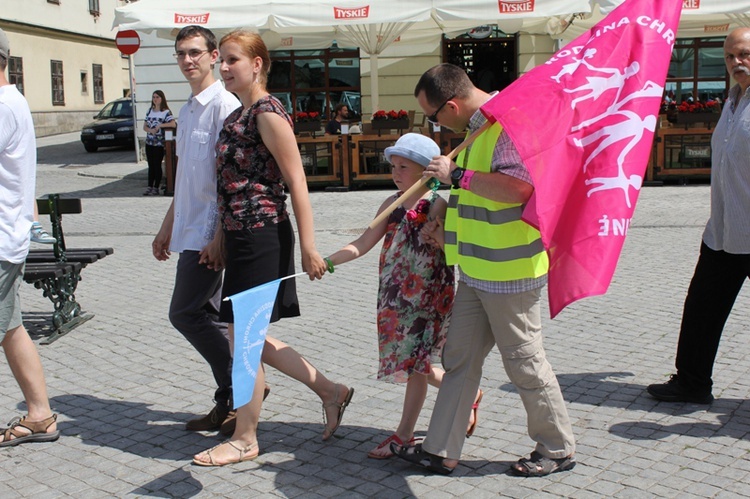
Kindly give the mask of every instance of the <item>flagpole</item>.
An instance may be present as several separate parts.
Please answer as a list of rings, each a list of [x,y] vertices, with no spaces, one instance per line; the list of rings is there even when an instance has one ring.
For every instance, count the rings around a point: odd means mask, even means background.
[[[286,276],[279,279],[277,280],[281,281],[292,278],[294,278],[307,275],[307,273],[305,272],[301,272],[296,274]],[[228,296],[221,301],[230,301],[230,297]],[[261,284],[257,286],[261,286],[264,284]],[[275,281],[271,281],[269,282],[273,282]]]
[[[432,177],[423,177],[420,180],[409,188],[397,199],[377,216],[367,227],[373,229],[388,217],[403,201],[419,191]],[[494,123],[488,121],[475,131],[447,155],[449,159],[453,160],[460,152],[473,143],[476,138],[490,127]]]

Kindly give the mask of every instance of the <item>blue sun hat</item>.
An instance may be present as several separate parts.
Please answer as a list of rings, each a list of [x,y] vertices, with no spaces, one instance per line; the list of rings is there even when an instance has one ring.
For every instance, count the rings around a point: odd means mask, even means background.
[[[432,158],[441,154],[439,146],[430,137],[416,133],[407,133],[398,139],[395,145],[386,148],[384,152],[386,158],[390,163],[392,155],[400,156],[413,161],[425,167],[429,164]]]

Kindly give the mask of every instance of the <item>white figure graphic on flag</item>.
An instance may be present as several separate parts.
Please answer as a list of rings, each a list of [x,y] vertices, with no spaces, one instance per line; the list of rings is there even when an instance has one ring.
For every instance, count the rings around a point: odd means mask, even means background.
[[[550,77],[554,80],[559,84],[562,77],[568,75],[573,75],[583,61],[583,59],[591,58],[596,54],[597,50],[594,48],[590,48],[585,51],[583,57],[580,59],[573,58],[573,62],[563,65],[560,71],[557,75]]]
[[[598,68],[588,63],[585,58],[580,60],[580,64],[592,71],[610,75],[606,77],[598,76],[586,76],[587,83],[575,88],[563,90],[567,93],[588,92],[575,98],[571,103],[571,106],[574,110],[578,103],[590,99],[595,100],[600,96],[607,91],[616,89],[618,93],[614,100],[616,102],[627,78],[636,75],[640,68],[639,64],[636,60],[629,66],[622,71],[616,68]]]
[[[612,105],[603,113],[593,118],[586,120],[571,128],[571,132],[582,130],[608,118],[624,118],[600,127],[595,131],[582,137],[572,138],[575,145],[582,148],[599,141],[597,146],[588,156],[583,165],[583,172],[587,171],[588,165],[602,152],[615,144],[627,140],[617,158],[617,175],[593,177],[585,180],[585,185],[596,185],[587,192],[587,197],[596,192],[613,189],[622,189],[628,208],[632,206],[629,192],[631,187],[636,190],[640,190],[643,180],[643,176],[634,174],[627,176],[624,166],[627,155],[642,139],[646,131],[654,132],[656,127],[656,118],[653,114],[642,117],[636,112],[623,108],[626,103],[637,98],[661,98],[663,87],[648,80],[643,88],[628,95],[621,100],[619,98],[626,80],[638,73],[640,66],[635,61],[622,71],[616,68],[597,68],[586,61],[589,50],[579,62],[588,69],[612,75],[608,78],[586,76],[588,83],[573,89],[562,89],[568,93],[583,91],[587,92],[575,98],[572,102],[573,109],[577,103],[590,99],[594,100],[608,90],[616,90],[617,93]],[[559,74],[551,78],[557,81]]]

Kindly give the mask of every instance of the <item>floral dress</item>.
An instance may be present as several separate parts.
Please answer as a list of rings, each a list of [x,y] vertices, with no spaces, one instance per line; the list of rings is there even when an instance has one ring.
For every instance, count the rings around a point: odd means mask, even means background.
[[[377,304],[378,341],[380,357],[378,379],[393,382],[406,382],[413,373],[429,374],[432,358],[438,359],[445,339],[445,334],[454,299],[455,282],[453,269],[446,264],[444,252],[424,242],[419,234],[427,219],[427,214],[438,195],[432,191],[430,197],[420,201],[416,210],[407,212],[402,205],[390,215],[380,257],[379,289]]]
[[[292,128],[291,119],[278,99],[270,95],[265,95],[246,109],[239,107],[226,118],[216,145],[217,189],[219,200],[219,214],[224,230],[231,231],[259,228],[269,224],[276,224],[289,218],[285,203],[286,197],[282,173],[275,159],[264,143],[257,127],[257,116],[262,113],[275,113],[284,118]]]

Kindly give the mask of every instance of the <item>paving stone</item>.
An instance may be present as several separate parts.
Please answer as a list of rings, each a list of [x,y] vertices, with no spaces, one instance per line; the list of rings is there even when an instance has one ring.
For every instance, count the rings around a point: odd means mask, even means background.
[[[102,164],[82,168],[49,163],[40,155],[36,193],[58,192],[83,199],[83,214],[65,217],[66,242],[70,247],[113,246],[116,253],[84,270],[76,298],[95,317],[50,345],[39,345],[54,410],[59,413],[60,440],[54,443],[38,443],[0,450],[2,497],[355,497],[621,497],[750,497],[750,342],[746,341],[750,319],[750,290],[743,289],[727,322],[714,372],[714,403],[710,406],[659,403],[644,393],[647,384],[665,381],[672,371],[683,302],[697,257],[701,235],[709,209],[709,186],[644,187],[613,281],[606,295],[574,302],[553,321],[544,316],[545,346],[564,393],[578,442],[576,469],[536,480],[510,476],[507,466],[534,449],[526,430],[526,414],[518,394],[509,382],[496,350],[486,358],[481,383],[485,393],[476,434],[465,442],[462,464],[452,477],[430,476],[398,460],[374,461],[365,453],[393,432],[399,422],[405,386],[378,382],[375,314],[378,248],[317,282],[298,279],[302,316],[272,325],[268,333],[291,344],[331,379],[356,387],[356,394],[333,441],[321,443],[320,399],[302,385],[269,368],[271,395],[264,405],[258,432],[262,453],[256,461],[220,468],[200,468],[190,464],[191,456],[222,441],[217,433],[185,433],[184,422],[212,408],[213,379],[203,360],[171,326],[167,316],[177,256],[158,263],[150,253],[150,245],[172,200],[165,197],[142,197],[145,164],[107,163],[107,151],[101,151]],[[350,241],[366,225],[390,190],[322,191],[311,191],[318,249],[326,255]],[[38,343],[51,314],[51,303],[30,285],[20,290],[27,327]],[[5,420],[25,410],[9,370],[3,369],[0,378],[7,388],[0,395]],[[416,428],[424,436],[437,392],[430,389]]]

